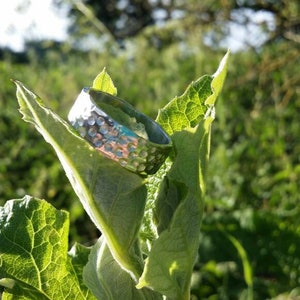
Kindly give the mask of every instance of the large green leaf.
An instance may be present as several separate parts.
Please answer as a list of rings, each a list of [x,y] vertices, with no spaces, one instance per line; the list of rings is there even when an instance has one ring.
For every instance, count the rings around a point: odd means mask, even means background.
[[[222,60],[215,74],[211,75],[205,75],[190,84],[182,95],[171,100],[164,108],[159,111],[156,121],[161,125],[168,134],[172,135],[174,132],[197,126],[200,121],[207,115],[214,113],[214,103],[222,88],[227,71],[227,65],[229,54],[229,50]],[[162,180],[172,165],[172,162],[169,158],[156,174],[148,178],[147,186],[148,194],[145,214],[140,235],[145,244],[151,242],[157,235],[157,229],[153,222],[153,210],[155,206],[155,201],[158,191],[158,187],[161,183],[160,192],[162,195],[167,188],[168,181]],[[167,223],[179,203],[174,195],[169,197],[173,200],[170,202],[162,202],[165,207],[165,215],[161,218],[163,223]],[[169,193],[177,191],[173,189]],[[193,180],[191,176],[191,181]]]
[[[49,109],[46,108],[38,97],[30,91],[20,82],[15,82],[17,86],[17,95],[21,112],[24,116],[24,120],[33,123],[37,129],[43,136],[46,141],[53,147],[65,170],[66,174],[85,209],[93,221],[105,236],[109,247],[115,259],[137,279],[142,272],[143,264],[139,249],[136,245],[137,241],[137,235],[143,215],[146,198],[146,190],[143,179],[139,176],[124,169],[117,163],[102,156],[74,131],[70,125]]]
[[[218,71],[212,76],[204,76],[190,85],[183,95],[172,100],[159,114],[157,119],[171,136],[174,146],[174,155],[170,169],[165,168],[166,173],[157,196],[154,211],[157,226],[158,238],[154,241],[145,266],[143,274],[137,287],[149,287],[164,294],[171,299],[189,299],[189,290],[191,275],[198,251],[202,214],[204,203],[206,166],[209,155],[211,124],[214,118],[214,112],[213,105],[222,87],[226,75],[228,52],[219,66]],[[150,183],[149,190],[153,188]]]
[[[159,237],[154,242],[146,262],[144,272],[140,280],[138,287],[143,287],[148,286],[172,299],[189,299],[189,289],[191,276],[199,244],[200,227],[204,202],[201,187],[201,183],[207,158],[210,133],[210,126],[213,118],[208,118],[197,126],[196,130],[192,129],[182,131],[174,134],[173,141],[177,154],[173,164],[166,176],[157,199],[155,211],[158,225]]]
[[[172,135],[174,132],[182,130],[186,128],[190,128],[197,125],[204,116],[208,108],[208,107],[205,103],[206,99],[212,94],[211,85],[213,77],[209,75],[205,75],[190,84],[186,90],[182,95],[171,100],[163,109],[159,110],[156,120],[164,129],[168,134]],[[174,188],[168,185],[171,184],[167,179],[163,180],[173,162],[168,158],[164,164],[157,173],[149,177],[147,183],[147,188],[148,192],[146,209],[140,235],[145,244],[151,242],[157,235],[157,230],[159,233],[161,225],[160,220],[157,229],[153,221],[153,212],[155,205],[155,203],[159,189],[157,188],[160,186],[160,197],[162,201],[158,204],[164,206],[164,209],[160,208],[161,220],[164,223],[168,223],[179,202],[178,201],[179,197],[173,194],[185,189],[185,184]],[[166,192],[169,194],[170,201],[163,201]],[[193,181],[192,176],[190,181]],[[196,161],[199,160],[197,156]]]
[[[2,300],[10,299],[95,299],[90,293],[86,287],[81,284],[81,279],[75,271],[71,259],[67,256],[69,220],[67,212],[57,210],[45,201],[40,200],[25,196],[23,199],[6,201],[5,207],[0,207],[0,285],[5,286],[5,291],[2,296]],[[77,263],[78,267],[83,267],[84,263]]]

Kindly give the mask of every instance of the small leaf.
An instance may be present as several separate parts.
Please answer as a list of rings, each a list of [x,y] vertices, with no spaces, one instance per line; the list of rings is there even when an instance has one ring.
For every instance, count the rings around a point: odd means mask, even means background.
[[[105,68],[104,68],[101,73],[99,73],[93,82],[93,86],[92,87],[97,90],[111,94],[115,96],[117,95],[117,88],[115,87],[113,82],[111,78],[108,73],[107,73]]]
[[[119,299],[149,300],[156,300],[163,299],[161,295],[150,290],[146,289],[136,289],[135,283],[127,272],[125,272],[115,260],[111,254],[109,249],[102,236],[95,245],[94,245],[90,254],[89,261],[84,270],[84,282],[98,299],[114,300]]]
[[[0,281],[6,288],[2,299],[94,299],[87,288],[79,283],[79,279],[74,271],[70,258],[67,256],[69,220],[67,212],[57,210],[45,201],[40,200],[25,196],[23,199],[7,201],[4,207],[0,208]]]

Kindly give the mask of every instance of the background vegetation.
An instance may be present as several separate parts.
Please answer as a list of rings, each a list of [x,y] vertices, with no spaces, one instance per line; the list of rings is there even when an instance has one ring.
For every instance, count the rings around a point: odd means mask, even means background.
[[[208,178],[206,212],[202,228],[202,237],[193,282],[193,294],[196,299],[235,299],[243,297],[252,288],[255,299],[297,299],[300,295],[300,131],[300,72],[300,4],[298,0],[286,1],[229,1],[117,1],[90,1],[80,2],[56,1],[57,5],[68,5],[73,22],[70,28],[69,39],[62,43],[51,41],[29,41],[23,53],[15,53],[8,49],[0,49],[0,205],[9,199],[22,197],[27,194],[46,199],[56,207],[69,210],[72,218],[70,244],[77,241],[87,244],[92,242],[99,234],[86,216],[70,186],[52,150],[32,128],[23,122],[18,111],[14,85],[10,82],[10,78],[16,78],[40,95],[45,103],[64,118],[81,88],[89,85],[102,68],[106,67],[118,88],[118,94],[155,119],[158,109],[176,95],[181,94],[189,82],[203,74],[211,74],[216,68],[227,47],[232,48],[232,32],[248,31],[247,37],[241,48],[233,49],[229,64],[229,72],[222,94],[218,101],[216,119],[213,129],[211,156]],[[253,285],[247,279],[252,273],[246,268],[249,261],[253,274]],[[264,17],[260,20],[256,18],[259,14]]]

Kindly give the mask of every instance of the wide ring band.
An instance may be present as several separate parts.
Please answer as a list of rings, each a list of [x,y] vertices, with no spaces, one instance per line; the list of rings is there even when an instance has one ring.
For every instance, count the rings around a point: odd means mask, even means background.
[[[68,118],[71,124],[79,133],[84,138],[96,149],[105,156],[117,162],[124,167],[131,171],[141,174],[153,174],[158,170],[165,160],[172,146],[171,139],[157,123],[145,115],[141,113],[124,100],[109,94],[90,88],[84,88],[79,95],[69,113]]]

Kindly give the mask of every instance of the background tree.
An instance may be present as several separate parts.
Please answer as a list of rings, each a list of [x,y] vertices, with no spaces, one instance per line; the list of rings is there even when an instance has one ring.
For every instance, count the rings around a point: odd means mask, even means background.
[[[299,34],[300,22],[298,17],[300,12],[300,4],[295,1],[219,1],[184,1],[174,0],[170,1],[128,0],[111,0],[107,1],[85,0],[86,1],[71,2],[70,16],[75,17],[73,23],[70,28],[71,32],[80,32],[83,28],[78,24],[82,24],[82,14],[86,21],[95,22],[94,17],[104,25],[114,38],[122,40],[139,34],[146,26],[159,25],[162,31],[168,22],[179,19],[182,25],[187,23],[190,25],[190,29],[199,26],[209,25],[210,29],[215,30],[215,34],[221,34],[223,39],[228,36],[229,25],[233,23],[242,26],[248,26],[253,25],[258,22],[253,18],[253,14],[258,12],[274,17],[272,24],[267,24],[267,18],[262,18],[259,24],[263,30],[269,33],[269,41],[281,39],[293,40],[299,43]],[[66,1],[57,0],[58,4]]]

